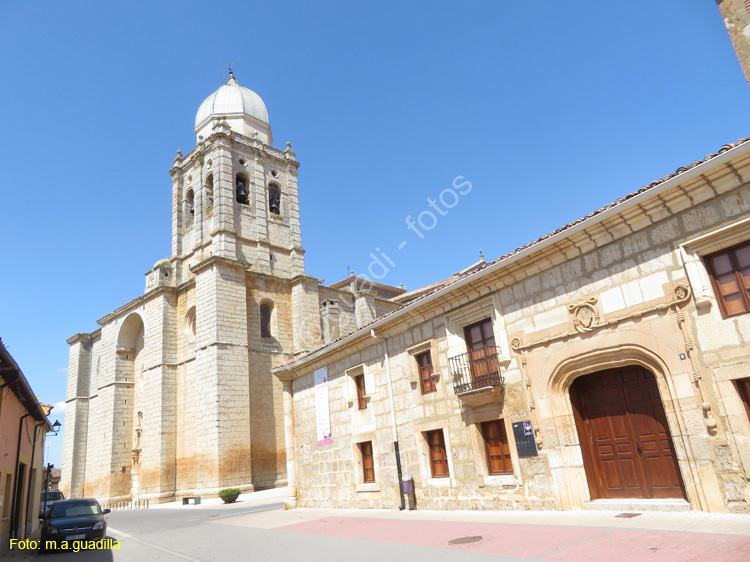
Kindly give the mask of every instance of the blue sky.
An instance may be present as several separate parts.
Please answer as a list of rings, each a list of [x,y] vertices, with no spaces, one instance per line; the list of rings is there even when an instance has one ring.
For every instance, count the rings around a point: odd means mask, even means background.
[[[276,147],[290,140],[300,162],[302,229],[308,273],[331,283],[347,276],[347,267],[365,273],[377,247],[396,264],[382,281],[412,289],[446,277],[476,261],[480,248],[489,261],[749,134],[748,88],[717,9],[712,0],[631,0],[627,2],[392,2],[370,3],[334,2],[90,2],[34,0],[0,3],[0,104],[5,129],[0,137],[3,264],[0,273],[0,335],[43,402],[64,401],[69,336],[98,328],[95,320],[144,292],[144,272],[170,252],[171,163],[178,147],[186,154],[195,146],[194,115],[201,102],[224,82],[230,60],[239,83],[256,91],[267,104]],[[473,186],[421,239],[406,227],[406,216],[418,217],[460,175]],[[62,436],[51,437],[50,460],[60,466]]]

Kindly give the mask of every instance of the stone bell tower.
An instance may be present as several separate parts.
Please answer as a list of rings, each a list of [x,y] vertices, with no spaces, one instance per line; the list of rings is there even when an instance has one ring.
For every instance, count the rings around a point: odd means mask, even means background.
[[[271,147],[272,136],[265,105],[256,93],[239,85],[231,71],[229,81],[205,100],[197,112],[195,126],[197,141],[196,149],[186,159],[178,152],[173,168],[172,257],[182,265],[177,271],[177,282],[189,278],[189,267],[211,256],[244,262],[256,272],[287,277],[304,275],[304,252],[301,243],[297,182],[298,163],[288,142],[284,151]]]
[[[283,427],[276,421],[282,419],[282,389],[269,370],[293,354],[316,345],[321,341],[316,279],[306,276],[301,238],[297,175],[299,165],[289,143],[283,151],[271,146],[272,136],[266,106],[256,93],[239,85],[231,70],[229,80],[202,103],[195,118],[196,148],[185,158],[178,153],[171,172],[173,183],[172,229],[172,261],[177,287],[194,282],[194,299],[185,304],[192,315],[195,344],[195,371],[201,390],[201,409],[216,410],[198,439],[214,450],[218,462],[207,465],[204,470],[215,472],[218,487],[244,482],[263,487],[279,484],[285,476]]]
[[[165,502],[187,495],[210,495],[230,486],[246,491],[285,484],[286,476],[282,382],[271,374],[272,368],[301,352],[314,348],[321,342],[318,280],[306,275],[301,240],[296,157],[288,143],[285,150],[274,148],[266,106],[256,93],[239,85],[231,71],[229,80],[201,103],[195,119],[196,147],[186,155],[178,153],[172,168],[172,252],[146,272],[146,292],[98,320],[100,328],[89,334],[78,334],[69,340],[71,347],[68,388],[68,427],[75,427],[64,445],[65,487],[75,498],[88,495],[103,499],[148,499]]]

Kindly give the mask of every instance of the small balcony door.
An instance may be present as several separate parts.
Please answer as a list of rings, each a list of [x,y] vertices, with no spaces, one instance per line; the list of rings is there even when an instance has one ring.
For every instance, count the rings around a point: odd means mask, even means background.
[[[475,387],[480,387],[486,385],[479,384],[493,376],[497,377],[498,369],[496,346],[492,325],[492,321],[489,318],[482,321],[464,328],[465,339],[467,347],[472,378]]]

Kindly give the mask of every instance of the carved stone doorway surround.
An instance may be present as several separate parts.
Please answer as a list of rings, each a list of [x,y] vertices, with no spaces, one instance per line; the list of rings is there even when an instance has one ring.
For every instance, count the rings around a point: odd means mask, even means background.
[[[559,509],[582,509],[585,502],[591,501],[587,478],[583,465],[581,448],[571,403],[570,388],[576,378],[603,370],[632,365],[642,366],[654,374],[664,407],[688,501],[693,509],[708,511],[717,511],[716,504],[710,509],[697,467],[694,462],[686,424],[676,399],[674,385],[665,362],[653,352],[637,345],[627,344],[609,348],[601,348],[567,358],[559,363],[551,372],[548,389],[554,426],[557,434],[559,451],[558,461],[551,466]]]

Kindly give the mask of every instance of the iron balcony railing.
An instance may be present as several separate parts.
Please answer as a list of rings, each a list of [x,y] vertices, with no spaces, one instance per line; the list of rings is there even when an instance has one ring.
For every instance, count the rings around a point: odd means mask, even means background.
[[[460,355],[449,358],[450,368],[454,383],[454,388],[456,395],[484,388],[503,386],[503,377],[500,372],[498,363],[497,350],[496,346],[486,346]]]

